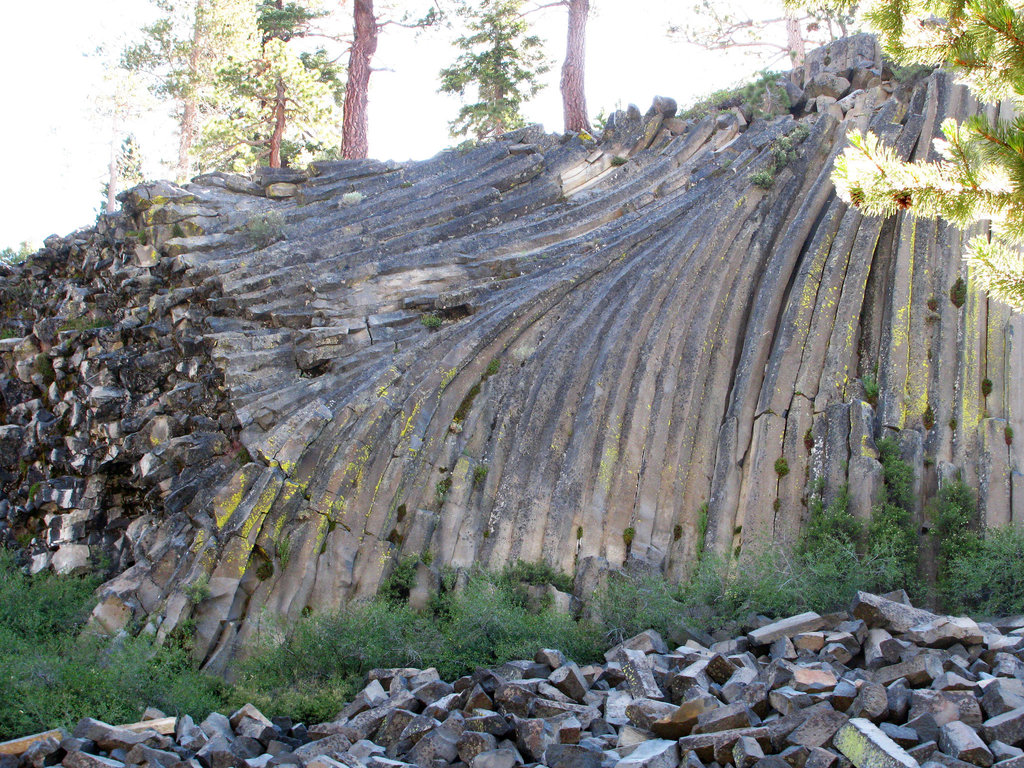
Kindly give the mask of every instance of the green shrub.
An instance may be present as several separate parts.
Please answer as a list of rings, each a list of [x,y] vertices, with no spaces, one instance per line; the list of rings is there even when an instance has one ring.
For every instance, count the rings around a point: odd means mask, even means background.
[[[278,211],[271,210],[264,213],[255,215],[248,220],[243,228],[243,233],[250,245],[260,248],[266,247],[285,238],[284,231],[285,220],[283,215]]]
[[[451,476],[442,479],[435,484],[435,497],[439,505],[443,505],[451,489],[452,483]]]
[[[619,167],[624,165],[629,161],[625,156],[617,155],[611,159],[611,167]]]
[[[926,430],[930,430],[934,427],[935,419],[934,411],[930,403],[929,405],[928,403],[922,416],[922,423]]]
[[[992,394],[993,388],[993,384],[992,380],[988,378],[984,378],[981,383],[981,390],[983,397],[987,397]]]
[[[35,358],[35,365],[37,372],[41,375],[45,385],[50,385],[55,381],[56,375],[51,358],[46,353],[39,353]]]
[[[774,170],[766,168],[751,174],[750,179],[751,183],[760,188],[767,190],[774,184],[775,176]]]
[[[494,666],[515,658],[531,658],[539,647],[557,647],[582,664],[600,658],[600,633],[594,625],[548,609],[532,612],[518,602],[502,574],[474,573],[463,591],[451,592],[449,579],[434,602],[434,611],[418,614],[404,605],[382,600],[351,604],[337,611],[301,619],[285,633],[273,632],[263,638],[256,652],[239,666],[237,683],[231,699],[235,705],[250,700],[267,715],[285,714],[310,723],[333,719],[341,708],[363,684],[366,672],[375,667],[436,667],[445,679],[452,679],[482,666]],[[520,573],[539,573],[545,568],[532,564],[515,566]]]
[[[809,499],[808,505],[810,516],[803,530],[797,553],[812,559],[815,551],[824,547],[834,540],[845,546],[851,546],[855,548],[864,537],[864,528],[860,521],[851,515],[848,510],[849,496],[848,486],[844,485],[832,503],[825,507],[820,488],[816,489]]]
[[[93,595],[99,577],[60,577],[49,573],[30,577],[17,568],[12,554],[0,549],[0,691],[0,741],[54,727],[71,727],[80,717],[89,716],[115,723],[136,721],[146,706],[156,706],[171,714],[189,714],[202,718],[214,708],[222,708],[224,683],[195,671],[189,651],[177,643],[158,648],[148,637],[126,638],[113,644],[81,631],[95,601]]]
[[[478,486],[482,485],[488,476],[489,470],[488,466],[485,464],[478,464],[473,471],[473,485]]]
[[[716,91],[684,109],[677,115],[681,119],[700,119],[715,112],[736,107],[756,118],[770,116],[770,112],[762,108],[765,95],[769,92],[775,102],[783,108],[788,109],[790,105],[788,94],[781,83],[782,74],[765,70],[757,74],[753,81],[729,88]]]
[[[407,602],[415,580],[416,565],[420,560],[414,556],[407,556],[400,561],[381,585],[378,591],[379,599],[392,604],[403,605]]]
[[[1004,429],[1004,440],[1007,446],[1013,445],[1014,431],[1012,426],[1006,426]]]
[[[808,129],[801,124],[796,126],[790,133],[779,137],[773,141],[770,147],[771,161],[766,167],[754,173],[749,177],[752,183],[762,189],[767,189],[772,186],[778,173],[796,157],[796,148],[809,134]]]
[[[653,629],[666,636],[682,622],[685,605],[679,600],[679,590],[661,577],[648,575],[640,576],[622,573],[612,573],[606,585],[594,595],[594,606],[599,617],[606,643],[613,644],[633,636],[647,629]]]
[[[632,544],[635,537],[636,531],[633,526],[629,526],[623,530],[622,536],[624,543],[627,548],[631,547]]]
[[[966,538],[974,540],[952,554],[946,565],[946,577],[941,584],[946,610],[985,615],[1004,615],[1024,613],[1024,533],[1010,526],[990,529],[982,536],[968,534]]]
[[[515,564],[508,566],[499,573],[498,578],[499,583],[509,587],[521,583],[525,583],[536,586],[551,585],[563,592],[571,592],[573,588],[573,577],[557,570],[553,566],[543,561],[529,562],[517,560]]]
[[[978,526],[977,498],[973,490],[961,480],[944,482],[926,511],[934,524],[931,533],[938,543],[938,577],[940,584],[948,578],[949,565],[955,560],[968,556],[977,548],[979,541],[974,529]]]
[[[431,313],[421,315],[420,321],[423,326],[429,329],[437,329],[443,325],[442,319],[438,315]]]
[[[883,470],[883,476],[887,497],[889,501],[907,511],[912,511],[914,503],[914,491],[913,486],[914,476],[913,469],[907,462],[903,461],[898,443],[892,437],[886,437],[878,441],[877,446]]]
[[[949,295],[951,303],[959,309],[966,303],[967,295],[967,286],[962,277],[958,277],[950,289]]]
[[[787,459],[784,457],[779,457],[774,464],[774,471],[779,478],[782,478],[789,474],[789,467]]]
[[[875,375],[869,374],[865,374],[861,380],[864,391],[866,401],[874,407],[877,406],[878,398],[880,391],[879,383]]]

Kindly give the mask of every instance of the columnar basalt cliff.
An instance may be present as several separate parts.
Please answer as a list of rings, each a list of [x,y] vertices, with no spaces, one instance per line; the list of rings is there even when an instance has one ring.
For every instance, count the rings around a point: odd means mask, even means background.
[[[823,479],[827,498],[849,485],[852,511],[865,518],[883,487],[875,440],[891,434],[914,468],[920,504],[949,476],[976,485],[988,524],[1024,523],[1024,491],[1018,435],[1024,436],[1024,321],[974,289],[962,260],[963,234],[938,222],[867,219],[837,199],[828,175],[849,128],[872,128],[908,157],[930,157],[941,120],[977,112],[978,104],[945,72],[899,83],[884,65],[874,39],[862,35],[815,53],[787,84],[789,107],[768,91],[759,117],[724,107],[701,119],[679,120],[670,101],[614,114],[602,138],[548,136],[530,127],[484,145],[415,163],[333,162],[298,171],[202,176],[183,189],[157,183],[128,193],[123,214],[65,239],[54,238],[33,262],[4,279],[9,305],[20,291],[51,291],[45,309],[13,322],[17,337],[0,342],[5,370],[3,418],[7,535],[34,542],[34,567],[71,567],[88,554],[108,553],[120,573],[105,585],[95,620],[112,630],[133,618],[165,634],[191,617],[208,666],[216,670],[267,614],[298,615],[371,594],[401,557],[431,552],[417,577],[427,587],[439,567],[542,559],[576,576],[581,596],[603,571],[632,561],[683,579],[703,548],[731,554],[765,541],[792,542],[807,516],[807,493]],[[66,317],[109,317],[109,327],[69,326]]]

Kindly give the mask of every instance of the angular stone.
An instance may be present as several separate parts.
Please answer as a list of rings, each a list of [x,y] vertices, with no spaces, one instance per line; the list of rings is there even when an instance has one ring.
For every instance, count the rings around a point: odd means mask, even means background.
[[[559,744],[555,743],[548,746],[544,754],[544,763],[550,768],[601,768],[603,753],[573,744]]]
[[[573,663],[567,663],[554,670],[548,678],[552,685],[570,698],[578,702],[582,702],[589,687],[582,675],[578,666]]]
[[[693,750],[701,761],[706,764],[715,761],[725,765],[731,758],[731,751],[737,740],[742,737],[747,736],[756,739],[763,749],[770,747],[771,741],[768,729],[762,725],[757,727],[708,733],[694,734],[680,738],[678,742],[680,753],[684,755],[689,750]]]
[[[886,630],[879,628],[869,629],[863,650],[865,659],[865,666],[869,669],[874,669],[898,662],[901,646]]]
[[[889,710],[889,705],[887,691],[880,683],[864,682],[861,687],[848,712],[853,717],[860,717],[868,719],[877,724],[887,717]]]
[[[976,622],[968,618],[960,618],[945,616],[941,616],[913,627],[904,633],[905,639],[918,645],[934,648],[947,648],[956,643],[975,644],[982,643],[984,636]]]
[[[713,696],[705,694],[693,698],[682,703],[669,714],[653,721],[649,729],[662,738],[677,739],[690,733],[700,717],[706,712],[719,707],[721,703]]]
[[[764,757],[764,752],[761,747],[755,739],[748,737],[741,737],[734,745],[732,751],[732,764],[737,768],[750,768],[761,759]]]
[[[824,621],[820,615],[814,612],[807,612],[771,623],[748,633],[747,638],[751,645],[766,645],[782,637],[792,637],[800,633],[814,631],[824,626]]]
[[[454,762],[458,756],[457,742],[461,734],[458,725],[454,720],[450,719],[441,726],[423,735],[407,753],[407,759],[416,765],[423,766],[435,765],[438,760],[447,763]]]
[[[886,686],[900,679],[906,679],[911,686],[918,687],[928,685],[943,673],[942,661],[935,653],[923,653],[906,661],[874,670],[873,677],[874,681]]]
[[[836,732],[833,738],[833,745],[858,768],[919,768],[918,762],[881,731],[877,726],[864,718],[854,718]]]
[[[1024,746],[1024,706],[986,720],[981,727],[981,733],[986,742],[999,741],[1015,746]]]
[[[957,720],[943,725],[940,730],[939,741],[939,748],[947,755],[987,768],[991,766],[994,760],[992,753],[974,730],[964,723]]]
[[[916,626],[930,622],[939,617],[927,611],[915,608],[911,605],[898,602],[864,592],[857,592],[850,609],[850,614],[866,623],[869,628],[879,627],[892,632],[901,633],[906,632]]]
[[[515,754],[511,750],[501,749],[497,749],[481,753],[474,757],[470,764],[471,768],[514,768],[518,763]]]
[[[671,717],[679,709],[673,705],[666,702],[649,699],[638,699],[629,704],[626,708],[626,715],[630,723],[641,729],[649,731],[653,729],[654,723],[663,719]]]
[[[833,690],[839,680],[831,670],[805,667],[796,667],[793,671],[793,676],[790,685],[797,691],[817,693]]]
[[[819,710],[809,715],[803,723],[790,733],[787,739],[787,744],[805,746],[809,748],[818,747],[825,747],[829,745],[834,735],[850,718],[845,714],[829,708]]]
[[[665,697],[655,679],[652,665],[647,655],[641,651],[625,648],[621,652],[623,673],[630,691],[634,696],[653,699],[664,699]]]
[[[745,704],[733,704],[719,707],[706,711],[698,717],[697,723],[693,729],[692,733],[710,733],[720,731],[740,729],[759,724],[760,720]]]
[[[627,756],[615,764],[615,768],[677,768],[680,763],[679,747],[676,741],[672,740],[655,739],[643,742],[638,746]]]
[[[457,751],[460,759],[467,764],[471,763],[473,758],[480,754],[497,748],[497,740],[493,735],[476,731],[465,730],[456,742]]]
[[[80,751],[73,751],[66,754],[62,761],[62,765],[66,768],[124,768],[125,763],[109,758]]]

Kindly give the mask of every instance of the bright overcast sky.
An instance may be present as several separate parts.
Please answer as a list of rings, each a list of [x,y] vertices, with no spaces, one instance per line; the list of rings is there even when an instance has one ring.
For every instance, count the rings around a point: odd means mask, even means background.
[[[86,56],[99,45],[124,38],[153,15],[149,0],[105,0],[101,3],[78,0],[38,0],[34,2],[5,2],[3,31],[0,35],[0,64],[5,90],[5,114],[0,123],[0,143],[5,149],[5,181],[0,187],[0,247],[15,246],[25,239],[38,246],[49,233],[63,234],[95,220],[109,155],[109,128],[95,116],[94,95],[103,88],[103,66],[99,58]],[[586,67],[588,107],[592,115],[634,102],[645,111],[655,95],[671,96],[683,104],[709,92],[734,83],[757,68],[757,63],[733,53],[707,52],[668,39],[665,32],[668,18],[678,18],[690,5],[678,0],[594,0],[588,34]],[[381,37],[370,92],[370,154],[380,159],[423,159],[454,143],[446,131],[460,104],[456,98],[437,94],[437,71],[454,60],[448,33],[421,35],[389,27]],[[528,120],[542,123],[551,131],[561,130],[561,107],[557,84],[565,33],[563,10],[551,9],[530,15],[553,60],[548,86],[525,110]],[[162,174],[158,160],[172,157],[176,148],[172,121],[151,119],[135,131],[152,175]]]

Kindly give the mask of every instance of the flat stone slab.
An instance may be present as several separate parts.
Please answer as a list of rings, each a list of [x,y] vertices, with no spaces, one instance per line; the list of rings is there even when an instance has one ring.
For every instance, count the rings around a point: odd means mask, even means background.
[[[870,721],[862,718],[853,718],[833,736],[833,745],[858,768],[919,768],[919,763]]]
[[[824,620],[818,613],[811,611],[774,622],[758,629],[751,631],[747,636],[749,642],[754,645],[766,645],[781,637],[791,637],[804,632],[812,632],[824,626]]]

